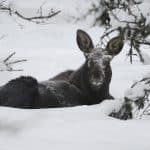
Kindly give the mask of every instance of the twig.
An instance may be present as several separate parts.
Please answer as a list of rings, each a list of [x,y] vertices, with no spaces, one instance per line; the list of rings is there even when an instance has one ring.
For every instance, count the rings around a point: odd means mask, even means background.
[[[16,54],[16,52],[11,53],[6,59],[5,58],[3,62],[6,63],[10,58]]]
[[[25,20],[32,21],[34,21],[40,19],[48,19],[53,17],[59,14],[61,11],[59,11],[61,10],[57,11],[52,14],[44,16],[28,17],[26,17],[21,14],[17,11],[15,11],[15,14],[21,18]]]
[[[18,60],[12,61],[9,60],[17,53],[15,52],[14,52],[12,53],[6,58],[2,61],[2,62],[5,67],[4,69],[0,69],[0,71],[5,71],[3,70],[10,71],[23,71],[23,69],[12,69],[14,68],[10,65],[12,65],[23,62],[28,61],[25,59]]]
[[[21,59],[23,60],[18,60],[11,62],[5,64],[10,65],[18,63],[28,61],[25,59]]]
[[[52,9],[49,13],[48,11],[48,15],[44,15],[42,14],[42,10],[39,12],[41,12],[40,15],[32,17],[26,17],[20,13],[16,10],[17,11],[13,11],[11,7],[6,5],[4,5],[4,2],[6,1],[4,1],[0,3],[0,11],[8,12],[10,16],[11,15],[15,15],[19,17],[24,20],[30,21],[31,22],[40,23],[39,20],[42,20],[49,19],[57,15],[61,12],[60,10],[56,11],[52,11]],[[43,5],[40,7],[41,10]]]

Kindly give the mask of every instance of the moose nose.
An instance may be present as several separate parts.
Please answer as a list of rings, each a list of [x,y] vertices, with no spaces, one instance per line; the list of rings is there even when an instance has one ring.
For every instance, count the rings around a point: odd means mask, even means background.
[[[93,74],[94,78],[99,78],[100,77],[100,73],[97,71],[96,70]]]

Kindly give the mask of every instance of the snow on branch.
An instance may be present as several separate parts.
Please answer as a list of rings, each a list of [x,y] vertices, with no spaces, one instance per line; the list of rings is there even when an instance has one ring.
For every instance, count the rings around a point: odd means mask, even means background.
[[[11,7],[11,5],[7,5],[4,3],[8,0],[3,0],[5,1],[0,2],[0,11],[3,12],[8,12],[9,14],[9,15],[13,16],[11,15],[15,15],[24,20],[25,20],[39,24],[44,23],[48,21],[53,17],[57,15],[62,11],[59,10],[55,11],[52,9],[46,14],[48,15],[44,15],[43,12],[43,6],[42,4],[37,13],[37,16],[29,17],[27,17],[23,15],[18,11],[16,10],[14,11]]]
[[[15,60],[13,61],[9,60],[17,53],[14,52],[12,53],[2,61],[0,63],[0,71],[23,71],[23,69],[14,69],[13,66],[14,64],[21,63],[27,61],[26,59]]]
[[[148,14],[144,15],[144,10],[141,9],[140,6],[144,1],[131,0],[127,1],[124,0],[118,1],[115,0],[113,3],[109,1],[105,0],[104,1],[103,6],[104,6],[109,14],[110,18],[109,27],[106,28],[106,32],[105,35],[107,35],[111,32],[118,31],[124,36],[124,39],[128,41],[130,46],[129,50],[127,55],[130,57],[130,61],[132,64],[133,60],[133,56],[137,56],[141,59],[139,60],[144,63],[144,58],[142,55],[142,51],[141,46],[144,45],[150,46],[150,41],[148,38],[149,35],[150,37],[150,23]],[[117,22],[118,23],[118,27],[113,27],[113,22]],[[123,19],[121,15],[119,14],[123,13],[126,19]],[[120,11],[120,13],[117,12]]]
[[[136,82],[131,86],[132,87],[125,92],[124,102],[121,108],[118,112],[115,112],[115,111],[110,114],[110,116],[121,119],[125,120],[133,118],[140,119],[146,116],[150,116],[150,74],[148,74],[148,75],[139,81]]]

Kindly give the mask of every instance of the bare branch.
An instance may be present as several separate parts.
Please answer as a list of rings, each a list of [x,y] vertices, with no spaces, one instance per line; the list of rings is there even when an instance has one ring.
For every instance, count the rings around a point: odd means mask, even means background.
[[[43,11],[42,10],[43,4],[40,8],[40,10],[38,15],[33,17],[27,17],[23,15],[16,10],[17,11],[13,11],[11,7],[8,5],[3,4],[6,2],[4,1],[3,0],[0,4],[0,11],[4,12],[8,12],[9,14],[9,15],[13,16],[11,15],[15,15],[24,20],[31,21],[29,22],[41,23],[43,21],[49,20],[51,18],[57,15],[61,12],[60,10],[56,11],[55,11],[51,9],[47,14],[48,15],[43,15]]]
[[[10,65],[18,63],[28,61],[25,59],[21,59],[23,60],[18,60],[7,63],[5,64]]]
[[[12,56],[16,54],[14,51],[13,53],[11,53],[6,59],[5,58],[3,62],[6,63]]]
[[[17,53],[14,52],[12,53],[1,62],[1,64],[3,67],[4,68],[0,68],[0,71],[23,71],[23,69],[13,69],[12,65],[23,62],[28,61],[25,59],[18,60],[12,61],[9,60]]]
[[[54,12],[51,14],[49,14],[44,16],[40,15],[42,16],[30,17],[26,17],[21,14],[17,11],[15,11],[15,14],[21,18],[25,20],[34,22],[35,21],[41,19],[49,19],[59,14],[61,11],[60,10],[55,12]]]

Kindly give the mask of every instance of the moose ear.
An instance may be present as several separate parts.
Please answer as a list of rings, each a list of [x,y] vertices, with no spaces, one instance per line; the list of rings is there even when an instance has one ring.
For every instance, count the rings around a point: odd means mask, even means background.
[[[113,55],[114,56],[120,53],[124,45],[124,41],[122,36],[118,36],[113,38],[108,42],[108,43],[106,47],[106,51],[107,51],[109,55]]]
[[[85,53],[90,53],[94,47],[93,44],[93,43],[90,37],[87,33],[82,30],[78,29],[80,30],[77,30],[77,37],[76,38],[78,46],[82,52],[83,51]]]

